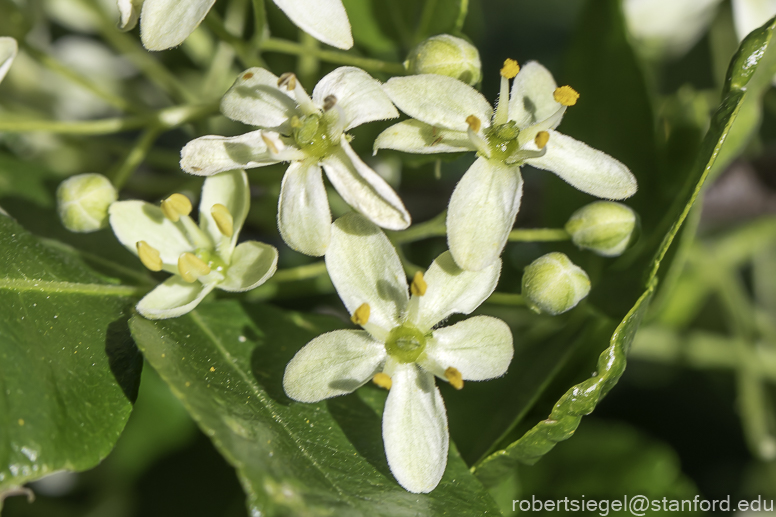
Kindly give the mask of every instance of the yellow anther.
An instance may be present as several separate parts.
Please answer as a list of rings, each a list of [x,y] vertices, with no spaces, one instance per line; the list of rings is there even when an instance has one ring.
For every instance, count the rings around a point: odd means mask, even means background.
[[[550,136],[547,131],[541,131],[536,134],[535,143],[538,149],[543,149],[547,144],[549,140]]]
[[[363,326],[368,322],[371,313],[370,307],[367,303],[363,303],[362,305],[358,307],[351,317],[351,321],[355,324]]]
[[[515,77],[518,73],[520,69],[519,65],[517,61],[512,59],[506,59],[502,68],[500,71],[501,76],[507,79],[511,79]]]
[[[575,105],[580,96],[572,87],[566,85],[556,88],[553,95],[555,100],[564,106],[571,106]]]
[[[417,271],[414,276],[410,288],[411,294],[417,296],[421,296],[425,295],[427,288],[427,284],[424,279],[422,271]]]
[[[210,267],[198,257],[192,253],[188,252],[183,252],[178,259],[178,269],[181,276],[186,282],[192,283],[202,276],[208,275],[211,271]]]
[[[324,111],[328,111],[336,105],[337,101],[337,100],[336,96],[332,95],[328,95],[328,96],[324,98],[323,107]]]
[[[274,142],[267,136],[262,133],[261,132],[261,137],[266,146],[267,146],[272,153],[277,154],[279,153],[278,149]]]
[[[291,117],[290,122],[291,127],[297,129],[301,128],[303,125],[299,117],[295,115]]]
[[[461,390],[464,384],[461,372],[453,367],[448,367],[444,373],[445,377],[449,382],[451,386],[457,390]]]
[[[479,118],[474,115],[470,115],[466,118],[466,122],[469,126],[475,133],[479,131],[481,127],[481,122]]]
[[[375,374],[372,380],[376,385],[389,391],[392,385],[392,380],[390,376],[384,373],[380,372],[380,373]]]
[[[294,90],[296,86],[296,77],[294,73],[287,72],[281,75],[278,80],[278,87],[282,87],[284,86],[290,91]]]
[[[176,193],[170,196],[161,203],[161,209],[166,217],[173,222],[178,222],[181,215],[186,216],[190,214],[192,210],[192,205],[189,199],[184,195]]]
[[[232,237],[234,230],[233,216],[225,205],[217,203],[211,207],[211,214],[220,232],[227,237]]]
[[[145,241],[138,241],[136,244],[138,255],[143,265],[152,271],[161,271],[162,267],[162,262],[159,251],[151,246]]]

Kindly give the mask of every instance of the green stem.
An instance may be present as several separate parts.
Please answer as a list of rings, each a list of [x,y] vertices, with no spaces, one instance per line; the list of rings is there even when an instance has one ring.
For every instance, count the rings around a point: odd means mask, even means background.
[[[267,21],[266,9],[265,7],[264,0],[253,0],[254,22],[254,33],[252,39],[253,46],[257,48],[259,47],[264,38]]]
[[[317,277],[326,273],[326,267],[324,261],[320,261],[311,264],[285,269],[278,270],[269,281],[279,283],[303,280]]]
[[[265,66],[252,43],[236,36],[229,31],[225,26],[223,21],[216,11],[211,10],[205,20],[207,27],[220,39],[227,44],[231,45],[243,65],[247,67],[252,67]]]
[[[518,306],[525,306],[526,302],[522,295],[518,294],[509,293],[493,292],[489,298],[485,300],[485,303],[489,303],[501,305]]]
[[[317,40],[305,32],[300,30],[300,42],[308,51],[298,56],[297,67],[297,74],[302,83],[311,86],[313,82],[318,74],[320,67],[320,60],[312,54],[319,49],[319,44]]]
[[[445,221],[446,217],[446,211],[444,211],[433,218],[425,222],[412,226],[405,230],[398,232],[394,232],[390,231],[386,232],[390,240],[396,245],[408,243],[431,237],[444,236],[446,233]]]
[[[161,131],[158,126],[152,126],[143,132],[118,168],[113,176],[113,183],[117,190],[121,189],[137,168],[143,161],[159,135]]]
[[[511,231],[508,238],[509,242],[548,242],[569,240],[572,237],[563,229],[539,228],[541,229],[516,229]]]
[[[376,59],[355,56],[346,52],[321,49],[310,49],[299,43],[291,41],[275,38],[267,38],[262,43],[260,49],[264,52],[275,52],[296,55],[303,55],[308,54],[316,58],[329,63],[344,65],[350,65],[374,72],[382,72],[394,75],[405,75],[406,71],[403,65],[399,63],[388,62]]]

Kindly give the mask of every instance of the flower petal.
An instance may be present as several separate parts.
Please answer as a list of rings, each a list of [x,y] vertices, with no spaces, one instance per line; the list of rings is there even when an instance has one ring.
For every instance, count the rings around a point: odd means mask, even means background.
[[[180,168],[188,173],[201,176],[207,176],[235,169],[260,167],[277,163],[277,160],[272,157],[261,137],[262,130],[258,130],[234,137],[224,137],[211,135],[198,138],[187,143],[181,151]]]
[[[409,119],[393,125],[382,132],[375,141],[373,149],[391,149],[411,153],[428,154],[471,151],[476,149],[470,141],[466,132],[438,128],[414,119]]]
[[[278,210],[278,224],[282,238],[292,249],[311,256],[321,256],[325,254],[329,243],[331,232],[331,216],[328,199],[320,167],[314,160],[303,162],[292,162],[284,175],[281,186]]]
[[[248,213],[250,204],[250,195],[247,174],[242,170],[233,170],[208,177],[204,182],[199,209],[199,221],[201,229],[210,236],[211,240],[217,244],[217,249],[222,259],[228,262],[235,247],[238,237]],[[226,236],[221,233],[211,212],[214,204],[220,204],[226,207],[232,217],[232,236]]]
[[[240,74],[221,100],[221,110],[223,114],[231,119],[262,128],[280,130],[289,128],[289,120],[293,115],[302,116],[295,99],[290,92],[285,89],[278,88],[278,77],[263,68],[255,67],[246,70]]]
[[[363,162],[352,149],[347,141],[343,138],[339,149],[323,159],[322,164],[330,181],[341,196],[350,206],[363,214],[379,226],[392,230],[404,230],[410,225],[410,216],[399,197],[384,179]]]
[[[364,303],[370,304],[370,313],[369,322],[388,330],[398,325],[408,302],[408,287],[404,271],[395,249],[383,232],[376,226],[360,214],[350,213],[336,220],[333,224],[330,244],[325,256],[326,268],[339,295],[351,315]]]
[[[369,380],[379,371],[386,354],[384,345],[374,340],[367,332],[360,330],[336,330],[319,336],[308,343],[294,356],[287,366],[283,378],[283,387],[288,397],[301,402],[314,402],[352,392]]]
[[[503,250],[519,209],[523,183],[518,166],[511,166],[495,160],[490,160],[480,157],[473,164],[458,183],[452,195],[448,209],[447,224],[448,245],[455,261],[461,268],[472,271],[482,270],[496,261]]]
[[[411,117],[431,125],[454,130],[466,132],[469,126],[466,121],[468,116],[473,115],[479,118],[484,127],[489,127],[493,109],[483,95],[469,85],[450,77],[433,74],[422,74],[405,77],[393,77],[383,87],[390,98],[399,109]]]
[[[141,16],[141,39],[145,47],[150,50],[165,50],[179,45],[196,29],[205,17],[215,2],[215,0],[146,0],[143,5]]]
[[[437,486],[445,470],[449,445],[449,439],[446,412],[442,398],[431,374],[421,370],[414,364],[399,364],[392,376],[392,384],[385,406],[382,425],[385,450],[389,466],[394,476],[402,487],[413,493],[428,493]]]
[[[732,0],[733,17],[736,34],[739,40],[743,40],[749,33],[761,26],[776,14],[776,0]]]
[[[314,6],[310,4],[309,0],[274,0],[275,4],[288,16],[295,25],[323,43],[342,49],[350,49],[353,45],[353,41],[350,24],[344,7],[341,0],[316,0]]]
[[[144,0],[117,0],[117,4],[120,15],[120,18],[118,28],[123,31],[129,31],[135,27],[139,18]]]
[[[509,104],[509,119],[515,121],[520,129],[522,129],[548,118],[563,106],[554,99],[554,93],[557,85],[551,73],[544,66],[534,61],[525,64],[515,78],[513,84]]]
[[[2,81],[9,69],[18,51],[18,45],[15,39],[10,37],[0,37],[0,81]]]
[[[235,248],[231,256],[231,261],[224,280],[216,286],[223,290],[233,292],[241,292],[253,289],[264,283],[276,272],[278,257],[277,249],[270,245],[255,241],[248,241],[242,243]]]
[[[427,286],[425,294],[419,297],[418,315],[416,323],[419,329],[427,332],[438,323],[454,313],[469,314],[487,299],[495,289],[499,279],[501,267],[501,262],[498,258],[484,269],[477,271],[467,271],[458,267],[449,251],[440,255],[431,265],[424,275],[424,279]]]
[[[481,381],[501,376],[506,372],[514,354],[512,333],[508,325],[500,319],[489,316],[475,316],[448,327],[434,330],[433,339],[429,340],[425,353],[430,361],[430,365],[423,364],[423,367],[432,371],[438,376],[444,379],[444,371],[449,367],[454,367],[461,373],[464,380]]]
[[[353,67],[340,67],[325,76],[318,82],[313,91],[312,99],[319,106],[323,106],[325,98],[332,95],[336,98],[336,105],[342,108],[346,118],[345,125],[345,131],[367,122],[395,118],[400,115],[391,101],[382,89],[381,83],[361,69]]]
[[[215,286],[214,282],[205,286],[199,282],[188,283],[179,276],[174,275],[158,286],[149,293],[137,304],[136,308],[140,314],[149,319],[165,319],[177,317],[187,313],[194,309]]]
[[[637,183],[635,178],[625,165],[608,155],[570,137],[554,131],[550,131],[550,137],[546,146],[547,152],[543,157],[528,159],[526,163],[540,169],[549,170],[577,189],[600,198],[613,199],[625,199],[635,194],[637,190]]]

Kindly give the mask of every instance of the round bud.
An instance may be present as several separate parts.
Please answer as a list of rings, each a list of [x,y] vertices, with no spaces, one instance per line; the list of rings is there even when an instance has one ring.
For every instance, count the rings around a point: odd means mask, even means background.
[[[464,39],[445,34],[428,38],[413,48],[404,64],[406,69],[412,74],[433,74],[449,76],[462,81],[470,85],[476,85],[481,79],[481,64],[478,49]]]
[[[634,242],[637,235],[638,216],[632,209],[625,205],[619,203],[607,201],[600,201],[586,205],[575,212],[568,221],[565,226],[566,231],[570,234],[574,244],[581,248],[590,250],[599,255],[610,257],[619,256]]]
[[[554,315],[560,314],[573,308],[590,292],[590,281],[584,270],[572,263],[564,253],[554,252],[540,257],[525,268],[522,283],[522,295],[533,310]]]
[[[87,173],[74,176],[67,179],[60,184],[57,190],[57,205],[59,216],[64,226],[71,231],[81,233],[87,233],[95,231],[107,226],[108,222],[108,207],[117,200],[117,191],[110,181],[103,175],[92,173]]]

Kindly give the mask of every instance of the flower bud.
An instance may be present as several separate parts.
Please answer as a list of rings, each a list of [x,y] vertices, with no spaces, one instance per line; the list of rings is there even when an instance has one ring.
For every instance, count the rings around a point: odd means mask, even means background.
[[[87,173],[74,176],[67,179],[60,184],[57,190],[57,205],[59,216],[64,226],[71,231],[81,233],[87,233],[95,231],[108,225],[108,207],[117,200],[117,191],[110,181],[103,175],[92,173]]]
[[[522,295],[533,310],[554,315],[558,315],[575,307],[590,292],[590,281],[584,270],[572,263],[564,253],[554,252],[540,257],[525,268],[522,283]]]
[[[404,64],[406,69],[412,74],[433,74],[449,76],[460,80],[470,85],[474,85],[480,81],[481,75],[481,64],[478,50],[471,44],[463,39],[445,34],[428,38],[413,48]]]
[[[619,203],[607,201],[600,201],[586,205],[575,212],[568,221],[565,226],[566,231],[570,234],[574,244],[581,248],[590,250],[599,255],[610,257],[620,256],[635,239],[638,220],[637,214],[629,207]]]

